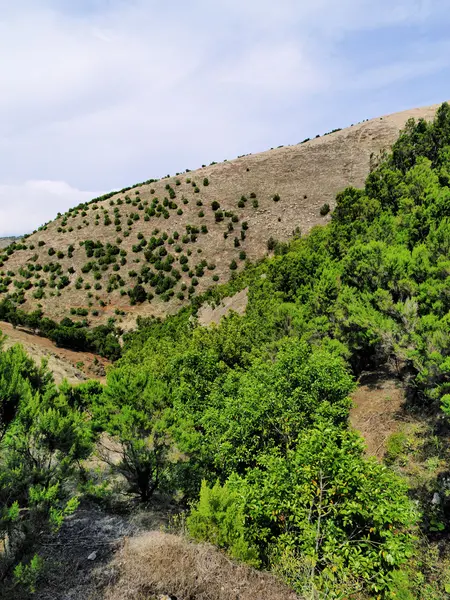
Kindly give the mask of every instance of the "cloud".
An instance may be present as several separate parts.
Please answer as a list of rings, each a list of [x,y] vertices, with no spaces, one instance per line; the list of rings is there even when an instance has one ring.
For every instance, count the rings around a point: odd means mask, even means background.
[[[81,191],[61,181],[29,181],[19,185],[0,185],[0,235],[4,236],[28,233],[48,221],[54,218],[58,212],[62,213],[71,207],[90,200],[95,197],[99,196],[102,192],[93,192]]]
[[[0,0],[0,54],[6,58],[0,71],[0,186],[29,191],[31,180],[71,182],[77,195],[83,190],[120,188],[146,179],[290,142],[366,117],[369,106],[371,114],[391,112],[408,104],[428,103],[433,91],[433,81],[420,85],[421,78],[433,74],[441,82],[450,66],[450,54],[441,44],[450,23],[447,0],[314,0],[245,0],[197,0],[162,3],[153,0],[17,0],[13,3]],[[51,215],[57,194],[53,191],[36,207],[34,228]],[[390,103],[375,103],[381,91]],[[5,195],[0,196],[0,217],[4,214]],[[0,234],[5,231],[5,222],[0,218]],[[60,191],[61,205],[69,196]]]

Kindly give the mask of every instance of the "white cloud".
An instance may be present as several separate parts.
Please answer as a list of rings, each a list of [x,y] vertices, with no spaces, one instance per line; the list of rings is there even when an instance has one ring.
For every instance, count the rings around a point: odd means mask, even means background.
[[[0,235],[4,236],[22,234],[30,232],[39,226],[54,218],[58,212],[63,213],[69,208],[90,200],[101,193],[81,191],[61,181],[29,181],[19,185],[0,185]]]
[[[25,195],[30,193],[30,180],[69,181],[75,186],[74,197],[84,189],[116,189],[152,177],[284,143],[343,124],[343,109],[354,113],[355,121],[365,102],[372,102],[371,92],[449,68],[450,56],[447,50],[440,52],[431,35],[421,40],[420,53],[403,31],[420,25],[425,33],[450,22],[447,0],[301,0],[227,0],[160,3],[155,0],[18,0],[13,3],[0,0],[0,56],[5,57],[0,72],[0,182],[6,190],[21,189]],[[364,40],[357,52],[345,52],[343,42],[355,34],[368,34],[385,31],[380,43],[382,50],[376,64],[363,69]],[[49,191],[47,199],[42,194],[34,215],[33,229],[53,214],[57,193]],[[409,59],[395,57],[395,50],[403,46],[411,51]],[[0,236],[4,231],[4,212],[0,212]],[[60,191],[61,204],[71,195]],[[0,211],[4,211],[4,195],[0,196]]]

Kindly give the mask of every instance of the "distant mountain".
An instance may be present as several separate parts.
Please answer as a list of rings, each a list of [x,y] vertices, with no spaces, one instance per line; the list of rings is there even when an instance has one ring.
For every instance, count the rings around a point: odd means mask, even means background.
[[[21,236],[13,236],[9,237],[0,237],[0,249],[6,248],[8,246],[12,243],[14,242],[18,242],[21,238]]]

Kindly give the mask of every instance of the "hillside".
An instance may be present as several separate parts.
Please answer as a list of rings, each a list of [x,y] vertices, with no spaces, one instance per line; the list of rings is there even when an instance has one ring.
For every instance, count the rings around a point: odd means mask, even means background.
[[[19,237],[12,236],[8,237],[0,237],[0,249],[3,249],[14,243],[17,243],[21,238]]]
[[[320,213],[325,203],[334,208],[336,193],[350,185],[360,187],[381,153],[391,145],[409,117],[430,119],[434,116],[436,106],[407,111],[375,119],[293,146],[280,148],[208,166],[194,171],[140,185],[75,208],[9,248],[0,258],[0,300],[15,292],[25,312],[42,308],[44,315],[56,320],[75,314],[87,318],[92,326],[104,323],[111,317],[119,318],[124,329],[133,327],[137,315],[164,315],[175,311],[191,297],[203,291],[216,282],[226,282],[232,273],[242,269],[247,259],[254,261],[267,255],[269,237],[274,242],[288,240],[295,231],[305,234],[315,225],[326,223],[329,217]]]
[[[450,595],[450,294],[450,104],[443,103],[432,122],[409,122],[384,159],[369,174],[362,189],[348,188],[338,195],[331,222],[287,243],[281,251],[240,272],[233,282],[210,291],[211,307],[198,302],[164,319],[141,319],[135,332],[121,337],[120,357],[107,371],[105,385],[97,381],[56,385],[45,365],[37,367],[19,345],[0,350],[0,549],[0,596],[14,600],[82,598],[121,600],[173,598],[197,600],[243,598],[306,599],[440,600]],[[93,329],[56,323],[14,310],[14,302],[2,302],[0,308],[16,327],[22,318],[28,328],[48,331],[112,350],[120,333],[107,327]]]

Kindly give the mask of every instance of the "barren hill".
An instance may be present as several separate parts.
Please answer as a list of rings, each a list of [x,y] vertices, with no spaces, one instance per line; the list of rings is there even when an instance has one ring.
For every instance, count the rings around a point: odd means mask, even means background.
[[[333,208],[337,192],[349,185],[362,186],[373,161],[396,140],[399,131],[410,117],[432,119],[437,105],[377,118],[294,146],[284,147],[204,167],[198,170],[139,185],[74,208],[0,254],[0,300],[8,293],[18,292],[24,295],[23,309],[29,311],[41,306],[46,316],[58,319],[75,314],[88,318],[91,325],[97,325],[116,315],[124,316],[124,325],[131,326],[137,315],[163,315],[176,310],[191,296],[203,291],[216,282],[225,282],[233,271],[241,269],[247,259],[256,260],[268,253],[268,239],[287,240],[297,228],[304,234],[317,224],[325,223],[329,217],[320,215],[320,208],[327,203]]]

